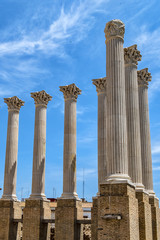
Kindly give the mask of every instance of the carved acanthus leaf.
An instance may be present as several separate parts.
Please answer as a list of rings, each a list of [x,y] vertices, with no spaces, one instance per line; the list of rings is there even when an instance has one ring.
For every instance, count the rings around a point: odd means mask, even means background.
[[[9,111],[11,109],[13,109],[20,110],[21,106],[24,106],[24,101],[21,100],[16,96],[9,98],[4,98],[4,101],[8,106]]]
[[[93,85],[97,86],[96,87],[96,89],[97,93],[104,92],[105,92],[107,79],[105,76],[104,78],[94,79],[92,81]]]
[[[138,65],[138,61],[141,61],[142,54],[141,56],[140,51],[137,50],[137,45],[134,45],[127,48],[124,48],[124,56],[125,64],[130,64],[134,63],[134,64]]]
[[[139,86],[143,86],[148,87],[149,81],[151,81],[152,78],[151,73],[148,72],[148,68],[147,68],[137,71],[138,83]]]
[[[61,92],[63,92],[64,98],[67,99],[72,99],[76,100],[81,93],[81,91],[74,83],[66,86],[61,86],[59,87]]]
[[[48,94],[43,90],[42,91],[36,92],[31,93],[31,96],[34,100],[36,105],[37,104],[42,104],[47,105],[49,101],[51,101],[52,98],[53,97]]]
[[[125,30],[125,26],[123,22],[120,20],[114,19],[116,20],[113,20],[107,23],[104,30],[106,39],[106,42],[109,38],[114,37],[119,37],[123,39],[124,37]]]

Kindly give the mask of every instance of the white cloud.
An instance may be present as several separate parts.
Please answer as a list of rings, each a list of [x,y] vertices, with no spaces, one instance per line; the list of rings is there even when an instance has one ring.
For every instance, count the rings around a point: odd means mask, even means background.
[[[44,30],[42,33],[42,29],[40,29],[41,35],[39,34],[37,29],[31,33],[27,33],[27,35],[22,35],[17,37],[18,40],[5,42],[0,44],[0,56],[16,54],[16,55],[27,54],[32,54],[38,51],[42,52],[49,55],[63,55],[63,47],[66,42],[70,41],[73,43],[79,41],[85,37],[85,32],[93,26],[93,19],[92,15],[96,12],[99,11],[102,4],[109,1],[103,0],[98,1],[94,0],[90,1],[91,0],[84,0],[86,1],[81,1],[79,5],[77,5],[77,2],[73,3],[68,11],[63,8],[61,8],[60,14],[59,18],[52,23],[48,28],[48,30]]]
[[[77,171],[77,181],[83,181],[83,176],[85,181],[86,177],[87,178],[95,177],[97,173],[97,169],[80,169],[78,170]]]
[[[153,167],[153,171],[160,171],[160,166],[156,166],[158,167]]]
[[[152,154],[159,154],[160,152],[160,143],[156,143],[155,146],[152,147]]]

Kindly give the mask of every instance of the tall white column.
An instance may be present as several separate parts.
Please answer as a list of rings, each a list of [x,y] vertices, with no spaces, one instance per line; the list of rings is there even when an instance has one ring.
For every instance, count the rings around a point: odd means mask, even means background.
[[[53,98],[43,90],[39,92],[37,92],[31,93],[31,97],[34,99],[35,105],[35,116],[34,137],[34,141],[33,160],[32,181],[32,192],[30,196],[30,199],[46,199],[45,192],[45,168],[46,148],[46,111],[48,102]]]
[[[78,198],[78,196],[76,192],[76,104],[78,95],[81,94],[81,90],[74,84],[69,85],[65,86],[60,86],[60,91],[63,92],[65,103],[65,107],[64,128],[64,140],[63,161],[63,193],[61,197],[62,198],[67,198],[65,199],[72,198]]]
[[[140,130],[139,106],[138,90],[137,73],[137,69],[138,61],[141,61],[141,57],[142,57],[140,53],[137,49],[137,45],[133,45],[133,46],[126,48],[124,48],[125,70],[125,79],[126,101],[127,122],[128,144],[128,151],[129,173],[130,178],[131,176],[132,181],[135,185],[137,191],[142,189],[143,191],[144,187],[142,183],[142,170],[141,151]]]
[[[4,102],[8,105],[8,121],[7,136],[6,153],[5,164],[4,185],[2,199],[13,200],[17,200],[16,191],[17,168],[17,164],[18,144],[18,139],[19,119],[19,112],[20,108],[24,105],[24,102],[15,96],[14,97],[8,98],[4,98]]]
[[[153,185],[152,166],[151,146],[150,131],[149,113],[148,96],[148,82],[151,81],[151,75],[148,71],[148,67],[139,71],[137,71],[138,78],[139,94],[139,103],[140,123],[141,145],[142,168],[142,178],[145,188],[149,194],[151,196],[155,194],[153,190]]]
[[[125,86],[124,59],[124,52],[123,47],[125,27],[122,21],[118,20],[112,20],[106,24],[105,31],[104,29],[106,40],[106,70],[108,79],[107,84],[106,92],[107,102],[107,155],[108,159],[107,164],[107,169],[108,175],[105,179],[109,182],[125,182],[129,180],[128,171],[128,163],[127,140],[126,112]]]
[[[93,83],[96,87],[96,89],[98,97],[98,193],[100,190],[100,183],[104,182],[107,172],[106,166],[107,164],[107,142],[106,122],[106,118],[107,112],[106,114],[107,109],[106,102],[106,85],[107,79],[105,76],[104,78],[96,79],[92,79]]]

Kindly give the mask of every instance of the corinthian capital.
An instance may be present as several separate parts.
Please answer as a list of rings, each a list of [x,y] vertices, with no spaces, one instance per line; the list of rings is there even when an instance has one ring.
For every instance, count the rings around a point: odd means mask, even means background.
[[[52,97],[43,90],[42,91],[36,92],[31,93],[31,96],[34,100],[35,104],[42,104],[47,106],[48,102],[51,101]]]
[[[149,81],[151,81],[152,77],[151,78],[151,73],[148,72],[148,68],[147,68],[137,71],[138,83],[139,87],[148,87]]]
[[[18,110],[19,111],[22,105],[23,107],[24,105],[24,101],[21,100],[16,96],[9,98],[4,98],[4,102],[7,104],[8,108],[8,110],[13,110],[11,109],[15,110]]]
[[[100,93],[105,92],[106,88],[107,77],[103,77],[105,78],[93,79],[92,81],[93,85],[97,86],[96,87],[97,94],[98,93]]]
[[[59,87],[61,92],[63,92],[64,97],[65,101],[67,99],[72,99],[77,100],[79,94],[80,96],[81,92],[81,91],[74,83],[66,86],[61,86]]]
[[[107,23],[104,30],[106,39],[106,43],[110,38],[116,38],[118,37],[122,39],[124,38],[125,28],[125,27],[124,23],[120,20],[114,19],[116,20],[113,20]]]
[[[138,65],[138,61],[141,61],[142,54],[141,56],[140,51],[137,50],[137,45],[134,45],[127,48],[124,48],[124,56],[125,64],[134,64]]]

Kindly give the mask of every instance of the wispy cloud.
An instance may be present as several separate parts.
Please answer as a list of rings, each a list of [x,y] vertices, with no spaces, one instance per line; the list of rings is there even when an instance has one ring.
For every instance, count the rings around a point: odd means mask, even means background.
[[[16,40],[12,41],[4,42],[0,44],[0,56],[16,54],[16,55],[29,54],[33,54],[40,51],[48,55],[55,55],[64,56],[64,44],[69,43],[70,40],[72,43],[79,41],[85,37],[86,30],[88,30],[92,27],[94,22],[94,18],[92,17],[94,13],[101,10],[100,8],[105,1],[106,4],[106,0],[102,0],[96,1],[97,0],[89,1],[91,0],[86,0],[80,2],[78,6],[76,2],[72,4],[69,10],[64,9],[64,7],[61,8],[59,16],[57,20],[53,21],[47,30],[42,31],[42,29],[39,30],[40,34],[38,32],[38,28],[34,30],[36,31],[28,32],[26,36],[22,31],[21,36],[18,36]]]
[[[159,154],[160,152],[160,143],[156,143],[152,148],[152,154]]]
[[[160,166],[155,166],[157,167],[153,167],[153,171],[160,171]]]
[[[95,177],[97,173],[97,169],[79,169],[77,172],[77,180],[79,181],[83,181],[83,179],[94,177]]]

